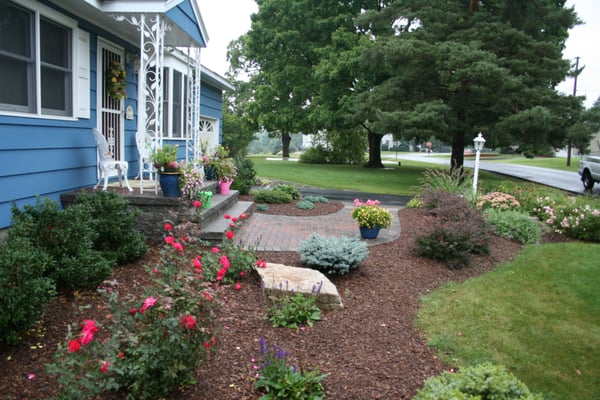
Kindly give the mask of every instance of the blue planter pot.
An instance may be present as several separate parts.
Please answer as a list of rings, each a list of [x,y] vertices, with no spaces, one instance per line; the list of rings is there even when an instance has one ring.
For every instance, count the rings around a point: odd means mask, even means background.
[[[210,166],[205,168],[205,179],[211,181],[216,180],[215,173],[215,166],[213,165]]]
[[[168,197],[181,197],[181,192],[179,187],[179,183],[180,173],[166,173],[162,172],[164,173],[160,173],[159,181],[161,189],[163,196]]]
[[[380,228],[379,227],[373,228],[359,227],[361,235],[362,238],[369,239],[373,239],[377,238]]]

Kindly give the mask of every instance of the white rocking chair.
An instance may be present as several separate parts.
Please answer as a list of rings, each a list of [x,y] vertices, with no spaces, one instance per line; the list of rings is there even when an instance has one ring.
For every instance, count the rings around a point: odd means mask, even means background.
[[[122,188],[122,179],[124,179],[127,187],[130,192],[133,191],[127,179],[128,165],[128,161],[118,161],[114,159],[105,137],[98,129],[94,128],[93,131],[94,136],[97,147],[98,165],[100,173],[98,181],[94,188],[95,189],[99,186],[100,182],[104,180],[103,190],[106,191],[108,184],[108,179],[111,171],[116,170],[118,173],[119,184]]]
[[[152,161],[152,156],[157,149],[157,141],[150,135],[146,132],[142,131],[136,131],[136,143],[139,156],[139,168],[138,177],[140,181],[140,193],[143,193],[144,187],[144,173],[148,174],[150,181],[154,181],[155,191],[157,194],[156,177],[157,172]]]

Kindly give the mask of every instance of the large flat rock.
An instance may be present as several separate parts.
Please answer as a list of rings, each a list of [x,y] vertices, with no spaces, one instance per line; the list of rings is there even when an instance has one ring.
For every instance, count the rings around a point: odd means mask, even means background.
[[[321,310],[334,310],[343,308],[342,300],[335,286],[326,276],[317,270],[287,266],[282,264],[271,263],[267,263],[266,268],[255,268],[260,276],[264,295],[271,297],[278,297],[292,293],[301,293],[306,295],[317,294],[317,304]]]

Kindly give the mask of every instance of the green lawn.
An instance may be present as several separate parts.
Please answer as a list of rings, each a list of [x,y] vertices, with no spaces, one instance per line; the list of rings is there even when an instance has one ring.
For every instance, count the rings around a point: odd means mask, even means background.
[[[385,169],[371,169],[361,166],[339,165],[305,164],[294,161],[268,160],[264,157],[251,157],[258,177],[292,182],[302,185],[315,187],[398,195],[411,196],[415,194],[413,188],[419,185],[418,180],[426,169],[444,169],[448,167],[437,164],[402,160],[402,165],[387,165]],[[483,171],[479,176],[479,184],[481,188],[494,187],[507,178]]]
[[[516,164],[532,166],[555,169],[567,171],[578,172],[579,156],[571,156],[571,166],[566,166],[566,157],[538,157],[531,159],[529,159],[519,155],[511,155],[492,153],[483,153],[481,157],[481,162],[490,161],[504,163]],[[396,159],[396,152],[388,152],[382,152],[382,158],[387,159]],[[427,157],[449,159],[449,155],[443,153],[442,155],[433,153]],[[474,155],[465,155],[465,159],[470,160],[474,160]],[[399,155],[408,153],[397,152]]]
[[[555,169],[567,171],[577,172],[579,163],[579,157],[572,157],[570,166],[566,166],[566,158],[560,157],[555,157],[549,158],[545,157],[541,157],[530,159],[523,157],[515,157],[513,158],[505,158],[507,159],[500,158],[492,160],[495,162],[503,162],[507,163],[539,167]]]
[[[430,344],[436,346],[447,362],[456,366],[464,366],[485,361],[491,361],[506,366],[531,388],[559,400],[596,400],[600,391],[600,277],[598,262],[599,244],[567,243],[527,247],[514,261],[492,272],[460,284],[452,284],[424,298],[417,325],[426,332]]]

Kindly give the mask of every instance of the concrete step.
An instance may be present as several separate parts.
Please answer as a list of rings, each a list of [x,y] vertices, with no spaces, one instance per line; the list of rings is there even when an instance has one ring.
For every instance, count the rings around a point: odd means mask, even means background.
[[[244,213],[250,216],[254,211],[254,203],[247,201],[237,201],[238,196],[236,193],[234,202],[228,202],[222,201],[219,205],[218,210],[212,214],[211,220],[207,222],[202,221],[202,230],[201,239],[205,240],[212,243],[219,243],[222,241],[223,235],[229,228],[230,220],[223,217],[227,214],[233,217],[238,217]],[[222,204],[228,204],[228,207],[223,207]]]

